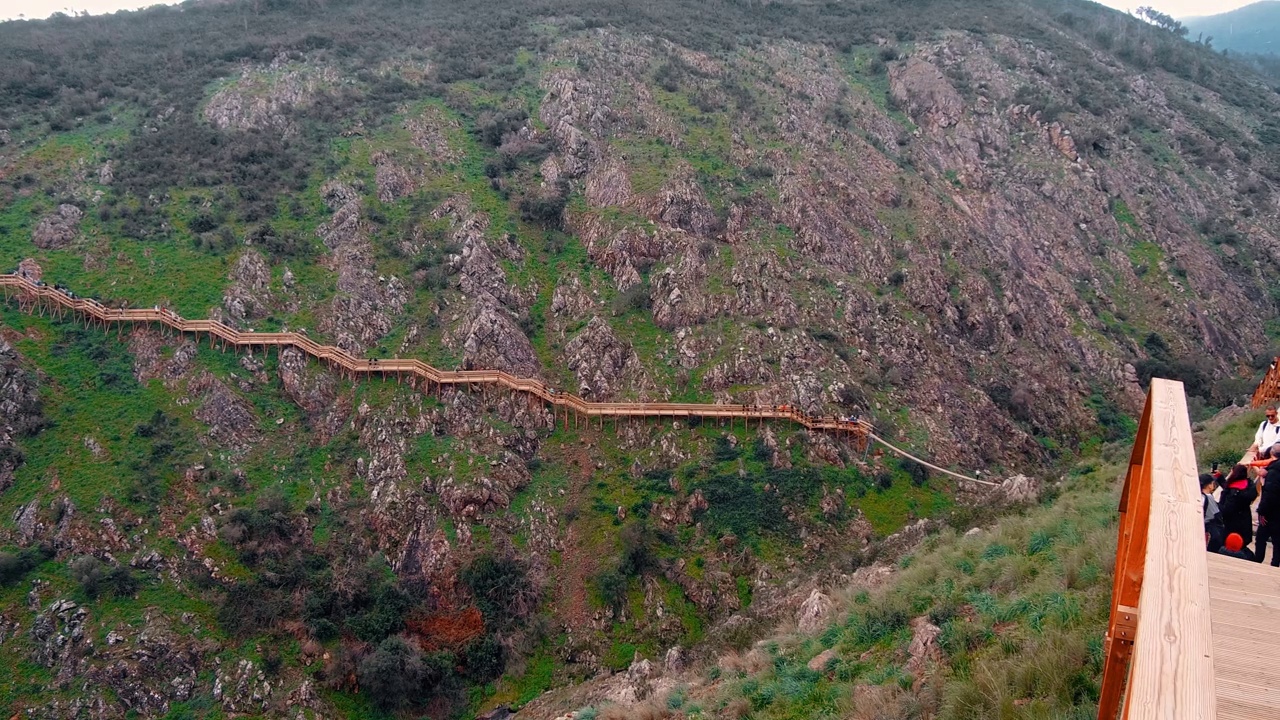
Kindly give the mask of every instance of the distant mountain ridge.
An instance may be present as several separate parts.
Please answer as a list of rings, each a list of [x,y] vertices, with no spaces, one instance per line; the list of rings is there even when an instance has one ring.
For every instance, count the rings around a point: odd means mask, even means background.
[[[1194,38],[1202,33],[1206,37],[1212,36],[1215,47],[1232,51],[1272,55],[1280,55],[1280,0],[1265,0],[1232,11],[1215,15],[1184,19],[1184,24],[1190,31],[1190,37]]]

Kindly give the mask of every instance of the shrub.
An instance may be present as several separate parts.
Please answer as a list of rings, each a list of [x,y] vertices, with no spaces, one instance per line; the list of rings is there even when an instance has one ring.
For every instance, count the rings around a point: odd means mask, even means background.
[[[360,686],[379,707],[388,710],[396,710],[409,705],[422,689],[425,672],[421,653],[400,637],[389,637],[382,641],[376,650],[359,663],[357,674]]]
[[[628,578],[617,570],[611,569],[599,573],[594,580],[594,584],[603,604],[616,612],[620,610],[625,603],[628,583]]]
[[[525,568],[513,558],[486,555],[477,559],[461,573],[461,578],[471,591],[488,627],[505,628],[514,621],[527,616],[536,606],[537,593],[528,579]]]
[[[72,561],[69,566],[70,573],[73,579],[81,588],[85,595],[91,598],[96,598],[100,590],[99,585],[104,575],[101,563],[95,558],[91,556],[82,556]]]
[[[741,451],[732,441],[728,436],[720,436],[715,439],[713,454],[714,459],[718,462],[723,462],[735,460],[741,455]]]
[[[614,314],[621,315],[634,310],[645,312],[651,308],[651,298],[649,285],[646,281],[633,285],[615,297],[612,303]]]
[[[929,476],[929,471],[927,467],[920,463],[910,459],[903,459],[901,463],[902,467],[906,471],[915,487],[922,487],[928,482]]]
[[[462,660],[467,676],[474,681],[482,683],[488,682],[500,677],[505,667],[504,649],[502,645],[493,635],[486,635],[471,642],[464,647],[462,654]]]
[[[12,584],[20,580],[31,570],[53,557],[53,549],[48,546],[42,545],[31,548],[27,548],[17,552],[0,552],[0,587]]]

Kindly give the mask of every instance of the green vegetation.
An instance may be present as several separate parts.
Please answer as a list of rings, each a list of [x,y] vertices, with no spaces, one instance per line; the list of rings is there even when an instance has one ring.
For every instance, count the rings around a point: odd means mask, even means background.
[[[1005,38],[1054,59],[1001,94],[952,63],[943,74],[966,102],[1016,103],[1067,128],[1091,164],[1147,163],[1153,183],[1239,171],[1241,202],[1192,221],[1235,282],[1257,274],[1250,238],[1280,164],[1275,98],[1208,46],[1076,0],[742,4],[735,0],[446,4],[418,10],[393,0],[234,0],[110,16],[0,25],[0,270],[33,257],[47,279],[113,306],[167,306],[192,319],[230,310],[229,277],[254,252],[267,260],[263,306],[242,323],[260,330],[305,329],[319,340],[352,342],[332,307],[368,315],[402,282],[404,302],[367,343],[370,357],[415,356],[447,368],[464,364],[473,300],[484,292],[526,337],[549,383],[577,388],[564,348],[597,316],[638,356],[643,378],[622,394],[679,401],[770,398],[812,380],[828,411],[867,411],[884,434],[929,448],[927,427],[901,405],[916,383],[861,334],[859,313],[928,328],[922,354],[954,340],[995,356],[1038,348],[1006,307],[1025,269],[970,268],[977,239],[931,217],[937,206],[980,222],[954,191],[974,179],[965,171],[925,167],[924,135],[889,88],[912,51],[958,29],[993,51]],[[924,517],[966,529],[973,510],[956,507],[950,482],[917,464],[872,456],[775,424],[776,451],[758,433],[705,421],[544,429],[518,397],[426,396],[392,382],[282,378],[281,362],[20,313],[0,306],[0,323],[38,385],[44,412],[0,457],[19,466],[0,500],[0,547],[0,614],[28,628],[55,597],[85,605],[96,647],[116,630],[133,639],[153,622],[175,625],[201,661],[194,697],[170,704],[170,717],[219,717],[211,669],[250,661],[284,694],[308,678],[338,716],[470,716],[497,703],[527,704],[550,688],[679,644],[748,648],[763,633],[776,591],[812,567],[848,572],[878,557],[861,536],[883,539]],[[844,604],[845,617],[819,637],[768,644],[759,671],[724,670],[720,697],[673,691],[664,711],[769,718],[847,716],[854,686],[949,717],[1072,717],[1095,697],[1097,612],[1106,580],[1107,484],[1098,472],[1077,472],[1053,511],[1040,507],[976,539],[944,534],[898,562],[900,583]],[[1157,307],[1192,297],[1206,276],[1145,223],[1162,211],[1136,186],[1109,205],[1140,283],[1099,259],[1097,277],[1079,277],[1073,331],[1151,376],[1182,378],[1198,417],[1241,394]],[[1003,362],[973,382],[1025,435],[987,460],[1030,447],[1036,463],[1125,442],[1135,430],[1112,388],[1093,387],[1051,423],[1037,413],[1030,383],[1005,378]],[[0,706],[20,713],[56,700],[81,700],[84,686],[32,659],[37,641],[25,631],[0,644]],[[964,190],[978,196],[990,178],[1044,176],[1056,186],[1068,171],[983,140],[993,172]],[[940,677],[920,677],[900,653],[920,616],[938,624],[947,665]],[[593,135],[584,147],[563,148],[550,107],[567,81]],[[212,382],[247,413],[244,444],[220,441],[208,413]],[[620,164],[633,197],[610,205],[596,201],[601,178],[572,165],[605,157]],[[861,183],[870,201],[847,208],[854,228],[806,205],[825,189]],[[1170,116],[1146,117],[1119,68],[1159,77]],[[67,239],[37,248],[32,232],[63,204],[84,213]],[[347,267],[319,231],[351,220]],[[359,218],[333,216],[335,183],[359,197]],[[673,271],[702,297],[654,297]],[[735,349],[765,338],[782,348],[736,364]],[[971,301],[978,272],[1001,303]],[[939,278],[948,290],[926,303],[914,291]],[[37,519],[34,540],[19,533],[18,507]],[[629,63],[593,73],[600,49]],[[829,168],[817,148],[852,158],[847,168]],[[820,648],[840,655],[818,671],[806,666]],[[747,621],[720,635],[715,624],[739,612]],[[1235,439],[1209,451],[1216,460],[1234,453]],[[1082,400],[1098,422],[1075,425]],[[620,267],[640,278],[621,290]],[[866,265],[843,275],[822,265]],[[1103,71],[1093,53],[1119,58]]]

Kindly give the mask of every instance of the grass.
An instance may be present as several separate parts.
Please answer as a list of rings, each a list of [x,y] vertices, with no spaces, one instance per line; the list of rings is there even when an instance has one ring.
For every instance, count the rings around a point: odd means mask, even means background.
[[[925,715],[949,719],[1087,717],[1095,715],[1102,660],[1101,640],[1109,611],[1110,575],[1114,554],[1117,482],[1122,465],[1088,463],[1070,473],[1066,489],[1055,501],[998,521],[995,526],[971,537],[950,529],[928,539],[920,549],[902,563],[896,579],[876,591],[840,596],[841,613],[831,625],[813,635],[784,634],[762,642],[744,659],[722,658],[714,675],[737,679],[691,691],[682,701],[715,707],[745,706],[753,719],[845,718],[856,709],[866,717],[903,718]],[[941,667],[926,665],[925,686],[911,690],[919,680],[902,665],[913,636],[913,618],[924,618],[940,627]],[[808,668],[809,660],[828,648],[837,654],[818,672]],[[1224,433],[1222,442],[1239,440]]]

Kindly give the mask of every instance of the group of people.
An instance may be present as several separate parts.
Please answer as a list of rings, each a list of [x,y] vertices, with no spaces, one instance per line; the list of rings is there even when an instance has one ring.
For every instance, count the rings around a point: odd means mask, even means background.
[[[1255,434],[1255,442],[1250,449],[1255,459],[1247,464],[1235,464],[1224,477],[1215,463],[1210,473],[1199,475],[1203,500],[1207,551],[1261,563],[1266,556],[1268,541],[1272,546],[1271,566],[1280,568],[1280,414],[1275,407],[1269,407]],[[1253,503],[1257,500],[1255,532]]]

